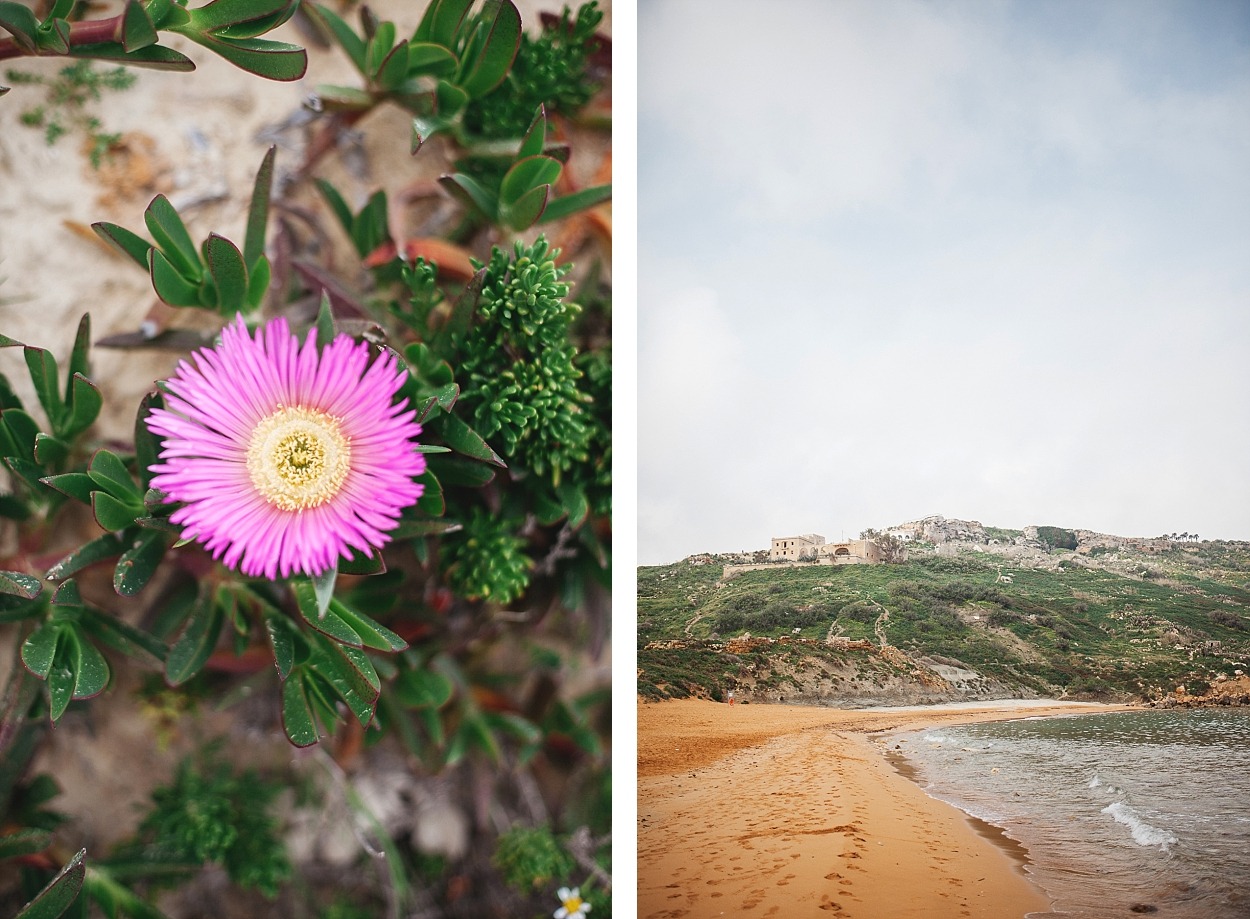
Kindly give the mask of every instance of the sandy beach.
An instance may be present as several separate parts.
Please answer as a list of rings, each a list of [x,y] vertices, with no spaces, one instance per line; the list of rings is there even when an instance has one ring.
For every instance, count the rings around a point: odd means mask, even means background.
[[[993,828],[970,820],[961,811],[929,797],[889,762],[889,732],[947,724],[1118,708],[1085,704],[1012,705],[873,711],[757,704],[731,706],[706,701],[684,700],[638,704],[639,916],[645,919],[699,919],[724,916],[841,916],[850,919],[956,919],[1007,919],[1049,909],[1049,900],[1024,874],[1025,852]]]

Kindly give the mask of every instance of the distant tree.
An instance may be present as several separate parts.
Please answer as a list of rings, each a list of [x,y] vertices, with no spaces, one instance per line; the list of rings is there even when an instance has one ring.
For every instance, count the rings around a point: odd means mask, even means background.
[[[860,533],[859,538],[876,544],[881,549],[883,560],[887,563],[899,563],[905,558],[905,547],[902,541],[891,534],[869,528]]]

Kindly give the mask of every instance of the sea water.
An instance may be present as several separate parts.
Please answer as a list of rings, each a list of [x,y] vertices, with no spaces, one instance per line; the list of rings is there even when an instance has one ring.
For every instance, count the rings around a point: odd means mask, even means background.
[[[1151,913],[1163,919],[1250,919],[1250,710],[1233,708],[1193,710],[1154,710],[1039,718],[934,729],[893,737],[889,746],[908,760],[928,792],[1001,829],[1027,848],[1030,862],[1026,870],[1054,901],[1053,912],[1033,916],[1099,919]]]

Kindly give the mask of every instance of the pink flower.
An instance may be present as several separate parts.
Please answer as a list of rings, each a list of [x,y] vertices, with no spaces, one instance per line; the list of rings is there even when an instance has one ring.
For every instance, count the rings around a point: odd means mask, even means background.
[[[169,519],[183,526],[183,538],[197,540],[217,558],[251,576],[317,575],[357,551],[364,554],[385,544],[403,509],[419,499],[424,486],[412,480],[426,468],[413,439],[422,431],[406,401],[394,399],[407,375],[387,353],[369,363],[369,346],[340,334],[319,355],[313,330],[302,345],[282,317],[269,322],[251,338],[242,317],[222,330],[220,346],[195,353],[195,365],[183,360],[167,383],[166,409],[154,408],[146,420],[151,431],[165,438],[151,486],[167,493],[169,502],[185,502]]]

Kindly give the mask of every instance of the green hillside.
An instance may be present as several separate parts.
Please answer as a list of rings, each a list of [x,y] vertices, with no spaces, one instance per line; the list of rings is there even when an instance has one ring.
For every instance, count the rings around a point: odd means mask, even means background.
[[[1024,562],[985,552],[962,551],[952,557],[924,553],[903,564],[789,567],[744,572],[722,582],[722,565],[682,563],[638,569],[639,691],[646,697],[693,694],[716,696],[734,687],[747,696],[780,698],[784,687],[808,700],[848,701],[880,694],[880,687],[952,668],[976,672],[978,695],[1063,695],[1080,698],[1154,698],[1185,685],[1195,693],[1222,672],[1230,676],[1250,660],[1250,543],[1183,543],[1157,554],[1052,552]],[[828,645],[838,637],[898,647],[909,660],[883,659],[879,652]],[[745,635],[788,640],[742,653],[726,652],[723,642]],[[969,687],[940,689],[921,679],[915,691],[926,699],[969,697]]]

